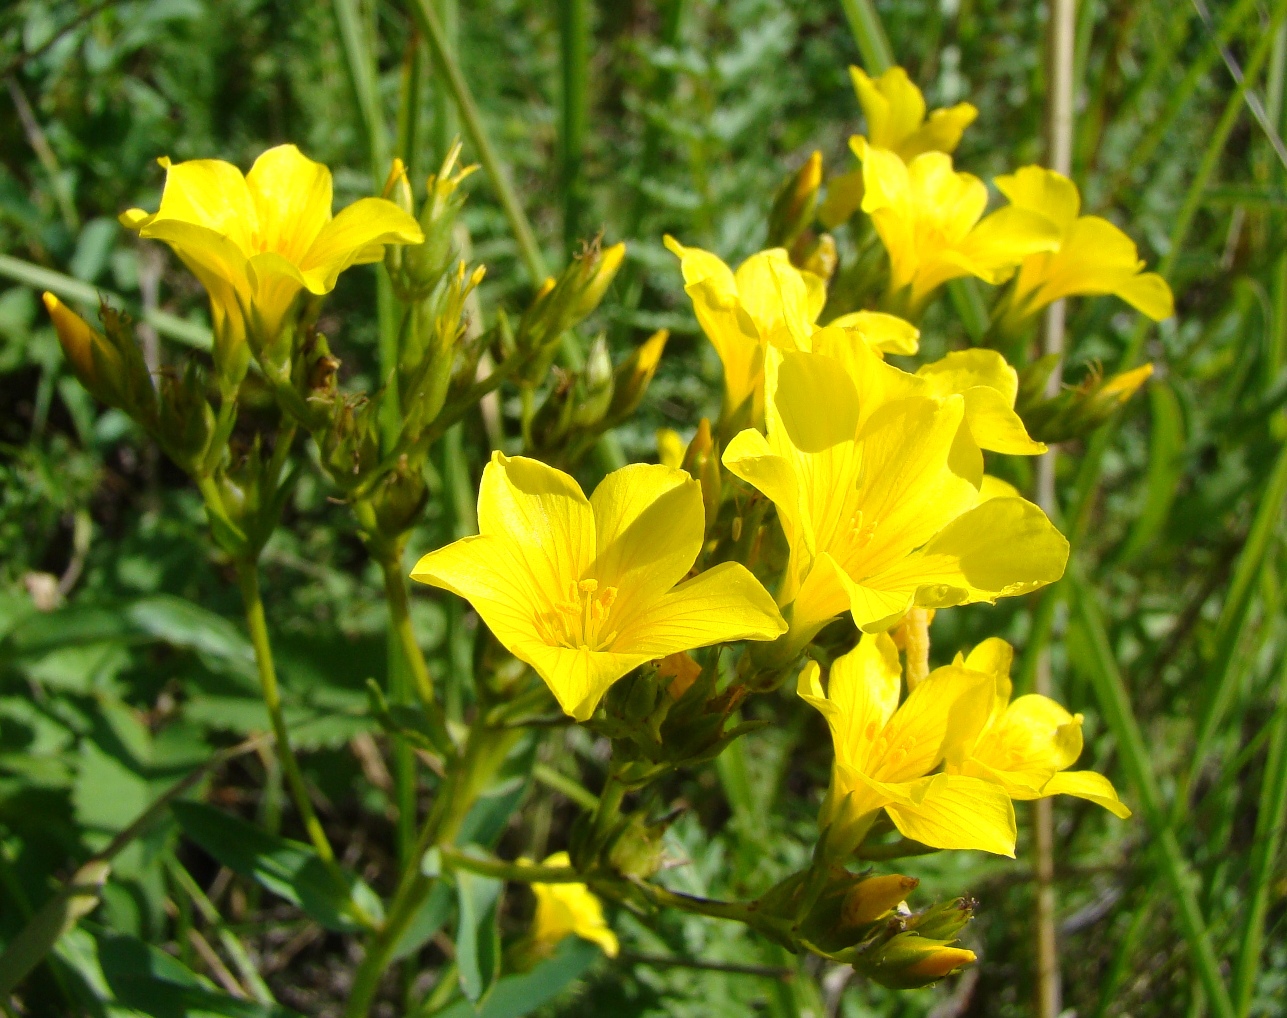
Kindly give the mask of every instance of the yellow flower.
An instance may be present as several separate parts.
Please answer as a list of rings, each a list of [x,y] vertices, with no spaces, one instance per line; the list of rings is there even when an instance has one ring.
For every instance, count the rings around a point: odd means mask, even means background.
[[[773,500],[791,550],[788,568],[778,595],[779,605],[790,605],[791,636],[782,650],[797,651],[829,620],[848,609],[858,627],[872,632],[893,626],[913,605],[934,608],[1025,593],[1061,577],[1069,546],[1038,507],[1019,497],[984,497],[981,446],[1037,450],[1018,421],[1000,415],[1008,400],[976,394],[966,371],[942,372],[938,382],[910,375],[883,362],[842,330],[823,329],[812,336],[813,352],[775,352],[767,366],[767,436],[748,429],[736,436],[723,455],[725,467]],[[936,396],[933,384],[965,390]],[[976,402],[987,412],[973,413]]]
[[[658,464],[634,464],[610,473],[587,500],[573,477],[533,459],[496,454],[483,472],[478,501],[479,535],[461,539],[420,559],[411,578],[452,591],[470,601],[502,645],[541,674],[565,712],[581,722],[588,719],[611,684],[640,664],[684,650],[740,639],[773,640],[787,628],[769,595],[744,566],[726,562],[683,582],[702,545],[705,516],[699,484],[683,471]]]
[[[701,249],[683,246],[668,235],[664,242],[681,260],[681,271],[698,320],[720,357],[724,368],[725,397],[724,418],[729,419],[746,408],[748,414],[743,423],[759,426],[764,419],[763,390],[765,352],[771,347],[809,350],[816,323],[826,301],[826,282],[818,275],[794,268],[784,248],[769,249],[750,256],[734,273],[719,257]],[[843,316],[831,324],[861,336],[865,343],[879,353],[914,354],[918,348],[918,331],[909,323],[888,314],[864,311]]]
[[[991,709],[977,730],[960,729],[946,751],[947,773],[974,776],[997,784],[1014,800],[1030,800],[1064,793],[1093,801],[1123,819],[1132,813],[1120,800],[1110,780],[1095,771],[1068,771],[1083,749],[1082,714],[1072,715],[1051,698],[1035,694],[1024,695],[1011,702],[1012,684],[1009,674],[1014,649],[1002,639],[991,638],[978,645],[966,658],[958,654],[955,665],[992,677],[995,690]]]
[[[926,121],[926,104],[921,90],[912,82],[903,67],[891,67],[874,80],[858,67],[850,66],[851,80],[867,121],[868,139],[871,145],[894,152],[906,162],[925,152],[936,151],[950,154],[955,150],[965,129],[977,118],[978,110],[968,102],[933,111]]]
[[[136,208],[121,214],[121,223],[144,237],[165,241],[204,285],[210,298],[220,368],[238,379],[249,358],[244,341],[248,331],[255,342],[266,345],[277,337],[300,291],[321,295],[332,290],[340,273],[351,265],[379,261],[385,244],[419,244],[424,238],[417,221],[392,202],[379,198],[362,198],[332,218],[332,181],[329,169],[303,156],[294,145],[282,145],[261,154],[245,177],[236,166],[219,160],[194,160],[175,164],[165,157],[166,182],[158,212],[151,214]]]
[[[531,887],[536,897],[536,909],[531,934],[538,954],[547,955],[566,937],[574,934],[598,945],[608,957],[616,957],[619,950],[618,938],[606,922],[600,901],[584,883],[532,883]],[[568,852],[559,852],[547,858],[543,864],[547,867],[569,867],[570,861]]]
[[[896,154],[857,137],[850,142],[863,165],[864,187],[862,209],[870,215],[891,261],[890,291],[917,313],[933,290],[952,279],[972,274],[991,284],[1003,283],[1028,255],[1059,249],[1060,229],[1044,215],[1011,204],[984,217],[988,199],[986,186],[975,176],[954,171],[950,155],[927,151],[906,163]]]
[[[831,731],[835,753],[832,781],[819,823],[841,826],[857,841],[883,809],[903,836],[940,849],[977,849],[1013,857],[1016,832],[1011,799],[999,785],[973,776],[933,772],[943,760],[943,748],[960,728],[976,729],[991,707],[993,688],[991,677],[956,665],[934,670],[899,706],[901,678],[897,649],[888,634],[865,635],[854,650],[834,661],[824,692],[819,665],[811,660],[798,677],[798,694],[823,714]]]
[[[874,80],[859,68],[851,65],[850,74],[854,89],[865,116],[870,144],[893,152],[906,162],[927,151],[951,153],[955,150],[965,129],[977,116],[978,110],[968,102],[933,111],[926,121],[926,104],[922,93],[901,67],[892,67]],[[846,220],[860,207],[864,193],[862,171],[856,171],[833,178],[828,184],[827,196],[818,215],[829,229]]]
[[[1167,282],[1158,274],[1142,272],[1144,265],[1132,240],[1108,220],[1095,216],[1080,216],[1080,197],[1076,185],[1062,174],[1036,166],[1027,166],[1010,175],[995,178],[996,187],[1017,207],[1039,214],[1051,221],[1061,233],[1058,249],[1031,255],[1023,260],[1015,284],[1013,299],[1016,313],[1024,318],[1060,298],[1077,295],[1115,295],[1149,317],[1159,321],[1174,314],[1173,295]]]

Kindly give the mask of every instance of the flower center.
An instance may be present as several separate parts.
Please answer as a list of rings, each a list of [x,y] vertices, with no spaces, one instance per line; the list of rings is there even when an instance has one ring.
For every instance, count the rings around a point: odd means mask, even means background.
[[[603,631],[619,589],[610,586],[599,590],[598,580],[587,578],[569,585],[569,600],[556,603],[552,611],[543,613],[539,618],[546,639],[552,645],[591,651],[601,651],[609,648],[619,635],[617,630]]]

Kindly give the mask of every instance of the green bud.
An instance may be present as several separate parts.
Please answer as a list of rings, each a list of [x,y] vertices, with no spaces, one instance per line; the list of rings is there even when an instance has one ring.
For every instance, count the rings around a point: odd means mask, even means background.
[[[409,293],[423,296],[433,289],[456,257],[455,232],[458,214],[465,201],[459,186],[478,166],[472,165],[457,169],[456,165],[463,145],[458,138],[448,152],[439,171],[428,178],[426,200],[418,217],[426,239],[423,244],[405,249],[402,263],[405,286]]]
[[[130,319],[104,304],[99,308],[105,332],[96,331],[78,315],[62,304],[54,294],[45,291],[43,299],[68,362],[81,384],[101,403],[123,410],[149,432],[156,433],[156,396],[151,377],[133,334]]]
[[[196,472],[199,464],[205,457],[216,428],[216,418],[206,398],[204,375],[195,363],[189,363],[182,376],[162,373],[160,382],[157,438],[169,456],[179,465],[190,473]]]
[[[572,414],[572,424],[579,428],[591,428],[603,419],[612,402],[614,390],[614,374],[605,334],[600,334],[592,343],[585,367],[578,381],[578,398]]]
[[[380,535],[387,538],[400,536],[409,530],[419,521],[428,502],[429,493],[421,471],[411,468],[407,455],[403,455],[396,466],[385,475],[375,486],[370,497]]]
[[[643,812],[632,814],[613,841],[608,852],[608,861],[612,868],[624,876],[643,879],[653,875],[660,868],[663,856],[663,836],[667,824],[648,825]]]
[[[328,428],[322,435],[319,443],[323,464],[332,479],[341,490],[350,491],[359,486],[379,463],[380,453],[375,404],[364,398],[341,398],[337,402]]]
[[[822,157],[820,151],[815,151],[798,170],[785,180],[776,195],[769,217],[767,247],[788,247],[813,221],[822,174]]]
[[[701,484],[707,535],[717,522],[722,496],[722,486],[719,444],[712,434],[709,419],[703,418],[699,423],[697,431],[690,443],[684,457],[683,468]]]

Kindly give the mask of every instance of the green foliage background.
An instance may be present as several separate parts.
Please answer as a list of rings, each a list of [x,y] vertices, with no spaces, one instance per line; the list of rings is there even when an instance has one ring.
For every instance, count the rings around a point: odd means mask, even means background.
[[[1245,107],[1194,9],[1168,0],[1081,0],[1075,169],[1086,207],[1124,225],[1151,264],[1169,257],[1179,314],[1148,334],[1157,380],[1122,413],[1091,499],[1080,446],[1061,457],[1061,504],[1086,509],[1067,521],[1166,795],[1190,803],[1177,837],[1195,872],[1217,956],[1233,964],[1257,887],[1252,866],[1267,840],[1265,760],[1284,709],[1284,644],[1281,450],[1287,430],[1287,272],[1284,170]],[[180,775],[245,734],[266,728],[230,570],[211,553],[198,497],[119,412],[101,412],[70,376],[34,291],[0,278],[0,940],[8,940],[61,879]],[[174,259],[119,229],[114,216],[129,206],[155,207],[163,179],[155,157],[227,159],[244,167],[267,146],[289,140],[334,169],[338,206],[372,190],[366,144],[331,4],[303,0],[13,0],[0,11],[0,252],[201,322],[205,297]],[[840,4],[818,0],[624,0],[594,4],[583,206],[576,235],[628,241],[628,261],[594,323],[623,352],[663,325],[675,333],[640,415],[618,433],[629,458],[651,458],[656,427],[690,431],[719,407],[719,363],[694,322],[663,232],[736,261],[763,246],[767,208],[779,181],[817,147],[830,174],[852,168],[845,140],[862,126],[845,68],[860,58]],[[1020,1015],[1032,1012],[1032,892],[1022,809],[1018,863],[959,854],[908,861],[927,901],[968,888],[981,905],[968,942],[982,957],[976,972],[937,989],[895,995],[793,957],[737,927],[675,914],[651,929],[626,914],[613,917],[627,954],[598,961],[542,1015]],[[382,890],[392,877],[390,804],[365,749],[380,731],[367,712],[364,679],[383,679],[385,611],[379,577],[322,483],[307,472],[265,557],[267,602],[292,724],[333,838]],[[1057,805],[1058,880],[1065,1000],[1080,1016],[1202,1014],[1203,1005],[1143,818],[1121,824],[1084,802]],[[685,809],[670,833],[671,887],[716,896],[752,896],[805,860],[830,756],[818,719],[786,693],[750,708],[773,723],[669,791]],[[969,98],[982,111],[957,154],[957,165],[985,177],[1043,158],[1045,5],[986,0],[893,0],[877,4],[896,55],[936,107]],[[566,255],[559,162],[559,3],[480,0],[457,11],[459,59],[553,265]],[[219,907],[259,959],[277,999],[305,1014],[334,1014],[354,964],[342,941],[246,881],[225,882]],[[192,907],[167,861],[177,854],[207,888],[216,867],[167,825],[127,849],[91,922],[105,966],[111,933],[166,947],[198,971],[204,963],[180,932]],[[1137,804],[1096,700],[1094,636],[1062,600],[1055,609],[1054,668],[1061,701],[1087,716],[1087,758]],[[468,707],[474,621],[453,598],[417,590],[416,629],[456,717]],[[496,198],[478,173],[465,214],[476,260],[488,264],[483,306],[513,308],[532,290]],[[323,320],[354,385],[377,386],[374,272],[346,274]],[[221,770],[204,795],[226,809],[297,836],[271,756],[250,754]],[[1119,360],[1137,323],[1123,304],[1096,298],[1072,307],[1070,382]],[[941,614],[933,632],[936,660],[993,633],[1025,647],[1035,604],[1013,601]],[[562,847],[573,810],[544,784],[531,784],[503,834],[504,853],[538,857]],[[1287,869],[1270,859],[1264,960],[1248,1013],[1279,1015],[1287,988]],[[362,5],[378,49],[381,98],[392,124],[412,28],[399,2]],[[546,767],[599,787],[604,751],[581,729],[553,729],[536,751]],[[69,1014],[83,937],[36,974],[24,998],[32,1014]],[[438,546],[468,523],[470,508],[440,476],[413,551]],[[1269,11],[1244,1],[1211,6],[1239,63],[1264,35]],[[429,81],[422,94],[418,177],[455,127]],[[930,354],[966,341],[946,295],[923,323]],[[1222,688],[1229,694],[1206,760],[1191,774],[1194,738]],[[1216,163],[1179,248],[1175,225],[1205,157]],[[1282,45],[1256,87],[1281,125]],[[514,893],[501,916],[504,931],[521,930],[532,904]],[[463,439],[476,470],[487,449],[481,423],[469,421]],[[657,957],[759,968],[752,974],[662,964]],[[1209,147],[1229,103],[1241,112],[1226,145]],[[62,580],[62,598],[41,612],[35,594]],[[437,971],[443,951],[429,947],[424,971]]]

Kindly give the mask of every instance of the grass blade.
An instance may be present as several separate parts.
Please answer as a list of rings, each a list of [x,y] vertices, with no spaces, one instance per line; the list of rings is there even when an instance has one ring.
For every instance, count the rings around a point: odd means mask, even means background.
[[[840,0],[866,69],[871,76],[880,74],[897,63],[881,20],[872,0]]]
[[[1068,579],[1076,612],[1088,637],[1089,679],[1116,743],[1147,823],[1153,835],[1157,857],[1174,901],[1183,934],[1211,1011],[1219,1018],[1235,1018],[1235,1013],[1194,888],[1191,872],[1169,823],[1146,744],[1110,646],[1098,602],[1075,561],[1070,563]]]
[[[585,206],[584,183],[582,179],[583,154],[589,126],[589,102],[588,91],[590,36],[590,0],[558,0],[562,78],[560,148],[560,188],[562,193],[564,250],[566,258],[570,260],[580,239],[581,221]]]

